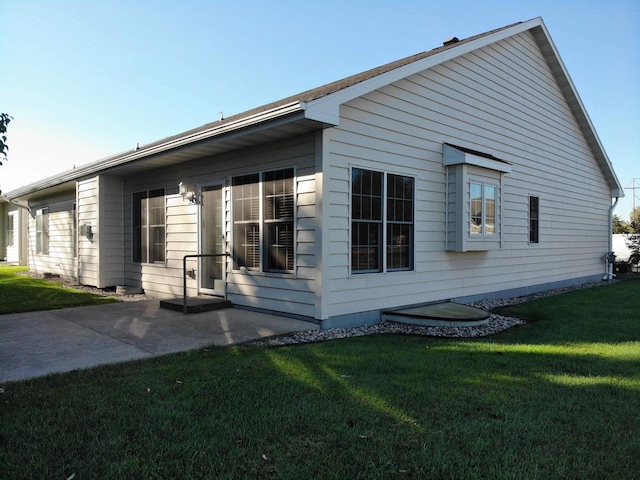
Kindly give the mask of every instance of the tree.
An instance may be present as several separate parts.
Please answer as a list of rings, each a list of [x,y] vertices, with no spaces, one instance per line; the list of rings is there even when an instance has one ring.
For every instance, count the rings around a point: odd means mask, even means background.
[[[638,207],[637,207],[629,214],[631,221],[640,219],[640,206]]]
[[[2,160],[7,160],[7,151],[9,148],[6,142],[7,138],[5,134],[7,130],[7,127],[13,117],[5,113],[0,113],[0,165],[2,165]]]
[[[633,264],[640,264],[640,217],[636,217],[631,223],[632,232],[626,240],[627,245],[631,251],[631,254],[629,258],[629,262]]]
[[[613,234],[624,234],[631,233],[631,227],[629,223],[621,219],[618,215],[613,215]]]

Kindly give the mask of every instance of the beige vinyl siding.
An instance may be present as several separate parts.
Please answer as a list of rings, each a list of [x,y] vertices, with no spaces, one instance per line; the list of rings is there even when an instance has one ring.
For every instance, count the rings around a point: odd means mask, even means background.
[[[123,181],[121,177],[100,175],[98,179],[99,183],[99,201],[100,211],[97,241],[99,250],[99,287],[103,288],[124,284],[124,233],[122,213],[123,207]]]
[[[229,253],[232,230],[230,180],[233,176],[294,166],[296,178],[296,261],[294,274],[252,273],[233,271],[231,261],[227,265],[227,297],[235,304],[269,309],[311,317],[315,316],[315,147],[315,134],[309,134],[250,148],[244,149],[194,161],[171,168],[164,168],[125,179],[124,191],[125,261],[125,284],[135,286],[141,286],[147,293],[160,297],[182,296],[182,260],[184,255],[198,254],[198,223],[199,207],[184,200],[178,193],[178,183],[183,182],[190,185],[205,185],[224,181],[225,227]],[[167,259],[164,265],[133,263],[131,252],[131,197],[133,193],[158,188],[166,188],[166,245]],[[188,279],[188,294],[194,296],[197,292],[198,280]],[[188,261],[188,268],[198,269],[198,261],[194,259]]]
[[[461,165],[456,168],[447,167],[446,180],[447,184],[446,193],[446,203],[445,207],[446,217],[446,249],[450,251],[455,251],[457,246],[463,244],[463,235],[464,225],[460,225],[461,217],[456,209],[465,200],[463,195],[464,191],[462,183],[464,177]]]
[[[329,176],[329,205],[324,206],[330,226],[329,305],[323,317],[486,293],[494,291],[597,275],[603,272],[602,258],[607,248],[609,189],[568,106],[531,35],[527,32],[457,58],[356,99],[342,106],[340,126],[328,132],[325,175]],[[349,276],[349,165],[416,176],[416,271]],[[442,164],[442,146],[445,142],[492,154],[513,164],[513,171],[504,174],[501,194],[501,250],[481,252],[448,252],[445,240],[446,227],[446,171]],[[540,244],[528,245],[527,204],[529,195],[540,196]]]
[[[98,227],[99,215],[99,177],[88,179],[77,182],[77,204],[78,230],[83,225],[90,225],[95,238],[89,239],[82,235],[78,235],[78,279],[79,283],[87,285],[98,286],[99,282],[99,254],[98,245],[100,232]]]
[[[66,279],[76,279],[76,261],[73,248],[73,204],[75,200],[75,195],[72,189],[71,191],[48,198],[30,202],[31,214],[28,220],[29,235],[28,252],[28,261],[29,269],[40,274],[48,273],[57,274]],[[36,217],[38,210],[48,208],[48,254],[36,253]]]
[[[177,194],[177,186],[180,180],[173,180],[166,172],[167,168],[160,172],[145,172],[141,177],[128,177],[124,179],[124,205],[123,209],[124,243],[124,281],[126,285],[143,288],[146,293],[161,298],[182,296],[182,255],[197,253],[192,245],[196,245],[197,233],[191,238],[187,237],[189,230],[198,229],[195,220],[197,211],[196,206],[182,200],[181,196]],[[133,262],[132,199],[134,193],[158,189],[165,189],[165,246],[166,258],[164,262],[154,263]],[[196,295],[195,282],[189,281],[189,295]],[[146,184],[142,182],[147,179],[153,182]]]
[[[310,317],[315,317],[315,272],[316,252],[315,213],[315,134],[309,134],[238,153],[242,161],[237,164],[241,167],[230,172],[230,176],[289,167],[295,167],[296,183],[295,187],[296,197],[296,228],[295,265],[293,274],[261,273],[256,274],[231,270],[228,274],[227,281],[228,298],[235,304],[260,308]]]

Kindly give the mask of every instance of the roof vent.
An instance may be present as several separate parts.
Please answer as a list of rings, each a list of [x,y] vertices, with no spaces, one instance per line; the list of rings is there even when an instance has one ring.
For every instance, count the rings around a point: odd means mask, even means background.
[[[448,46],[459,42],[459,41],[458,37],[455,37],[455,36],[448,39],[443,42],[443,46]]]

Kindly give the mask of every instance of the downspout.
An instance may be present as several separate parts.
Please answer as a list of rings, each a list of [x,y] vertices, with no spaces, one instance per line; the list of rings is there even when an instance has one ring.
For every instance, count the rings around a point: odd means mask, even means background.
[[[615,197],[615,201],[611,206],[609,210],[608,246],[608,250],[605,256],[605,274],[603,278],[604,281],[610,281],[614,278],[613,269],[614,260],[613,249],[613,212],[619,200],[619,197]]]

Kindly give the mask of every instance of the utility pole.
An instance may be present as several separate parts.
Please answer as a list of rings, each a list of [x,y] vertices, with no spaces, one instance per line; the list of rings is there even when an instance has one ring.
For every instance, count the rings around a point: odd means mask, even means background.
[[[640,178],[633,178],[632,181],[632,185],[633,186],[625,188],[632,190],[632,197],[633,209],[631,215],[631,220],[634,221],[637,219],[635,217],[636,213],[636,199],[640,200],[640,193],[636,194],[636,190],[640,191]],[[636,187],[636,181],[638,181],[638,185]]]

